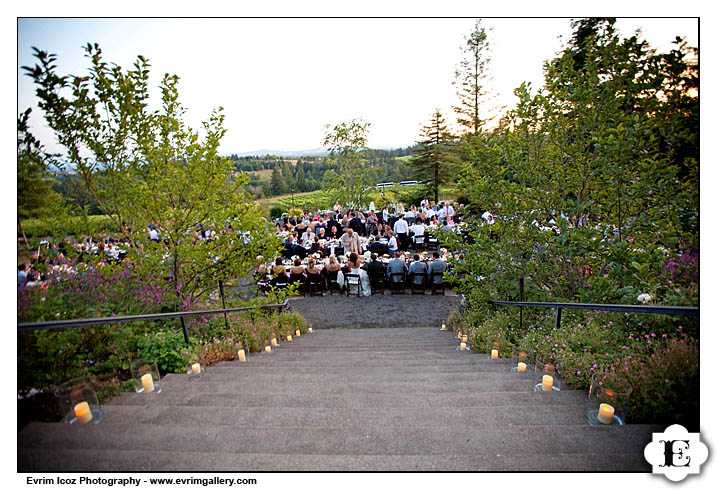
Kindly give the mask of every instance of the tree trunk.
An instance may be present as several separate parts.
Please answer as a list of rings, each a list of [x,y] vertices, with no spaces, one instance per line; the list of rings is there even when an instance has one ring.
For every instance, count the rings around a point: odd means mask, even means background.
[[[18,228],[20,229],[22,236],[27,248],[29,249],[31,248],[28,240],[26,236],[23,228],[21,222],[21,221],[18,217]]]

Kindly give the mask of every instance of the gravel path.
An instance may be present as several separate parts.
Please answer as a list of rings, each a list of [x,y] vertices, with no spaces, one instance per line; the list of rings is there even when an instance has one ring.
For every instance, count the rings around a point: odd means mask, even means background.
[[[458,310],[462,298],[448,291],[446,296],[418,295],[374,295],[367,297],[349,297],[337,295],[318,297],[297,297],[290,299],[292,310],[302,314],[315,328],[331,328],[335,327],[348,328],[373,327],[419,327],[438,326],[442,321],[447,319],[451,312]]]

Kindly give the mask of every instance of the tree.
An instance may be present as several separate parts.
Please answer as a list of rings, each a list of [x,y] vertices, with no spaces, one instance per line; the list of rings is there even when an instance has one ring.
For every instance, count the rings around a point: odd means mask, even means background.
[[[56,213],[62,205],[62,199],[52,188],[54,180],[48,169],[48,158],[45,154],[42,144],[31,133],[27,122],[32,109],[28,109],[17,117],[17,195],[18,227],[26,245],[29,247],[29,243],[25,235],[22,225],[22,220]]]
[[[657,54],[635,35],[623,40],[613,31],[611,18],[598,21],[574,24],[577,34],[561,54],[545,64],[545,86],[536,92],[526,83],[515,91],[520,103],[508,114],[508,126],[498,132],[464,140],[467,161],[460,180],[475,209],[487,209],[504,218],[491,227],[479,227],[475,235],[476,244],[466,256],[476,274],[492,278],[490,288],[467,285],[467,294],[507,298],[515,289],[515,277],[528,276],[537,288],[532,297],[632,304],[639,293],[649,293],[668,304],[697,302],[697,281],[691,276],[684,277],[680,286],[666,275],[667,261],[679,251],[691,251],[686,257],[696,257],[698,246],[698,158],[694,150],[698,141],[697,67],[688,55],[697,53],[678,40],[676,49],[667,54]],[[555,234],[532,224],[546,225],[552,218],[561,233]],[[490,239],[489,231],[501,242]]]
[[[436,109],[429,124],[422,127],[422,134],[423,140],[419,142],[419,146],[410,161],[415,177],[429,186],[433,193],[435,203],[439,201],[439,187],[452,181],[456,177],[459,161],[452,152],[453,140],[452,135],[448,133],[444,119],[440,111]]]
[[[117,223],[123,236],[135,243],[141,243],[143,248],[130,250],[130,259],[143,270],[148,282],[171,280],[179,304],[189,307],[194,300],[216,287],[216,280],[252,269],[257,255],[272,257],[278,249],[277,237],[267,227],[256,204],[250,202],[242,187],[249,181],[243,174],[236,174],[232,161],[216,154],[224,133],[222,108],[214,110],[203,126],[203,138],[183,122],[184,109],[179,102],[177,75],[165,75],[160,85],[162,97],[161,110],[150,111],[148,85],[149,63],[140,55],[131,70],[125,72],[117,65],[109,65],[103,61],[99,46],[87,44],[85,51],[92,64],[88,76],[57,75],[54,55],[35,49],[38,65],[24,68],[35,81],[40,107],[64,150],[64,165],[76,171],[101,209]],[[199,226],[216,231],[215,240],[196,243],[195,231]],[[158,228],[162,241],[156,244],[148,240],[147,227],[151,224]]]
[[[354,204],[361,190],[371,183],[368,166],[364,165],[362,161],[362,153],[365,149],[370,123],[359,118],[337,124],[332,128],[330,124],[325,126],[325,134],[322,145],[330,150],[330,155],[336,162],[337,168],[334,174],[325,173],[325,178],[329,183],[329,187],[334,197],[344,203]]]
[[[477,135],[488,120],[483,117],[481,110],[488,92],[486,85],[488,78],[488,66],[490,62],[489,45],[485,29],[481,25],[481,21],[477,19],[474,29],[469,36],[465,38],[465,43],[462,49],[463,58],[455,72],[455,79],[453,84],[457,86],[457,95],[459,99],[459,105],[452,107],[457,114],[457,122],[472,134]]]
[[[275,166],[272,170],[271,179],[270,184],[271,194],[275,195],[279,195],[284,194],[286,186],[284,181],[282,177],[279,166]]]

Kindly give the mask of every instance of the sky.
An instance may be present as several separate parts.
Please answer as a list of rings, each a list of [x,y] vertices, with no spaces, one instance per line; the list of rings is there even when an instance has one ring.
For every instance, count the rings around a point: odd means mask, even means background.
[[[87,74],[88,62],[82,47],[89,43],[99,43],[105,60],[129,69],[140,54],[149,59],[151,96],[155,109],[160,101],[159,84],[164,72],[180,76],[179,99],[187,109],[187,123],[198,130],[214,108],[224,107],[226,133],[219,152],[238,153],[259,150],[302,150],[320,147],[325,125],[360,117],[371,123],[368,145],[375,148],[397,148],[414,144],[435,108],[440,109],[451,126],[456,119],[451,107],[459,102],[452,82],[464,39],[473,29],[476,18],[440,19],[302,19],[192,18],[188,19],[88,18],[82,19],[22,18],[18,19],[18,112],[33,107],[32,130],[51,152],[58,149],[36,106],[32,81],[20,67],[35,64],[31,46],[57,54],[60,74]],[[542,65],[560,51],[571,36],[570,17],[560,18],[484,18],[481,25],[487,28],[492,60],[489,69],[495,98],[490,106],[511,108],[517,101],[512,91],[526,80],[536,87],[542,85]],[[617,29],[625,36],[642,27],[643,38],[660,51],[668,51],[675,36],[685,36],[691,45],[698,44],[698,20],[694,18],[618,18]]]

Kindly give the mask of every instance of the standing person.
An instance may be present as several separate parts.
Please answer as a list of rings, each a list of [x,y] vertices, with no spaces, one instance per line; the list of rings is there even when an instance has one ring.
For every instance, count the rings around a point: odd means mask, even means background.
[[[27,282],[27,280],[26,265],[23,263],[18,266],[18,286],[24,286]]]
[[[355,233],[353,229],[347,226],[345,233],[341,236],[341,242],[344,249],[344,254],[347,255],[353,252],[359,255],[361,252],[360,242],[359,239],[359,235]]]
[[[351,218],[349,222],[349,227],[353,229],[355,233],[361,236],[365,235],[364,231],[365,227],[358,215],[354,212],[349,214]]]
[[[386,205],[383,207],[382,214],[382,223],[387,224],[389,223],[389,213],[388,208]]]
[[[407,221],[404,218],[404,212],[400,216],[399,220],[396,221],[393,228],[396,235],[400,243],[400,249],[405,251],[408,247],[408,234],[409,230]]]

